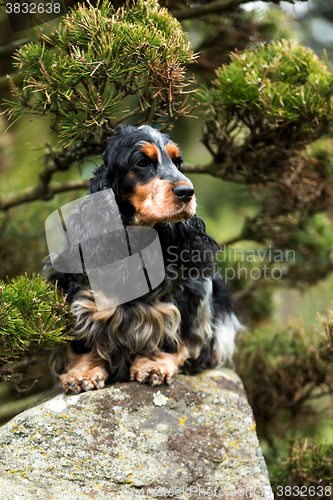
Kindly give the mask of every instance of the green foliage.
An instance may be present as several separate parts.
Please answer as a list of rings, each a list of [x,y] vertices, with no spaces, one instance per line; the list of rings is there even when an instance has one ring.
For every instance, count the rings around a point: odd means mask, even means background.
[[[251,319],[254,324],[258,324],[263,321],[269,321],[274,311],[274,297],[273,293],[274,291],[272,287],[261,285],[263,286],[257,287],[254,286],[243,295],[242,300],[244,303],[246,312]]]
[[[0,365],[36,351],[43,349],[52,349],[70,338],[67,333],[72,323],[68,306],[65,303],[65,298],[57,289],[52,287],[46,280],[39,276],[34,277],[26,275],[12,280],[8,284],[0,280]]]
[[[0,248],[0,280],[6,280],[7,277],[12,278],[26,273],[30,274],[41,268],[41,263],[48,253],[45,232],[45,221],[50,214],[60,206],[67,204],[80,197],[86,195],[86,190],[84,189],[80,192],[72,192],[62,193],[47,203],[43,201],[23,205],[13,208],[2,229],[0,225],[0,237],[1,241]],[[12,166],[10,174],[18,183],[23,178],[22,172],[17,164]],[[32,168],[28,170],[31,174],[27,182],[33,183],[38,175],[38,165],[34,164]],[[61,175],[68,180],[77,176],[77,169],[73,168],[71,171]],[[96,165],[92,163],[92,169]],[[5,190],[7,183],[4,187]]]
[[[247,219],[243,229],[243,235],[244,239],[251,239],[268,243],[275,246],[280,249],[293,251],[296,258],[300,261],[310,258],[317,258],[327,262],[331,253],[333,242],[333,231],[331,223],[328,217],[325,213],[302,213],[300,210],[293,213],[287,214],[280,214],[274,217],[269,212],[264,214],[258,214],[256,217]]]
[[[300,320],[291,322],[285,330],[271,325],[260,327],[243,334],[238,343],[237,370],[243,380],[250,403],[254,411],[255,417],[258,424],[263,424],[276,419],[280,409],[288,410],[295,415],[303,409],[304,405],[314,394],[316,390],[333,393],[333,311],[329,311],[328,316],[318,316],[320,327],[315,329],[306,328]]]
[[[329,177],[329,169],[332,161],[331,156],[332,144],[329,139],[321,139],[310,146],[307,152],[290,162],[289,168],[275,175],[274,187],[262,189],[257,197],[258,204],[260,208],[256,216],[247,218],[244,225],[241,238],[255,241],[294,253],[294,258],[288,261],[284,267],[284,272],[281,284],[294,287],[309,284],[314,285],[333,271],[332,253],[333,237],[333,229],[328,210],[332,208],[332,181]],[[272,173],[269,180],[273,180]]]
[[[311,146],[310,152],[310,156],[318,161],[321,167],[324,169],[326,177],[327,177],[333,174],[333,143],[332,139],[325,138],[314,142]]]
[[[273,490],[276,494],[280,493],[278,498],[296,498],[298,488],[305,498],[322,498],[333,499],[333,445],[315,442],[307,439],[296,439],[290,447],[288,459],[283,463],[278,463],[272,468],[270,477]],[[287,489],[285,487],[291,487],[291,491]],[[283,488],[277,489],[282,486]]]
[[[333,74],[318,58],[311,49],[284,40],[263,46],[256,51],[231,54],[232,63],[224,66],[217,72],[217,80],[213,83],[212,88],[206,96],[216,112],[222,114],[238,110],[240,114],[247,113],[251,117],[261,120],[265,119],[265,126],[275,128],[282,127],[290,123],[296,123],[302,132],[311,132],[320,126],[320,122],[332,120],[332,104],[331,99],[333,92],[331,88],[333,81]]]
[[[296,233],[294,237],[295,243],[294,247],[298,248],[299,252],[304,255],[310,255],[328,260],[332,250],[333,242],[333,233],[331,224],[326,214],[322,213],[317,213],[308,219],[305,228]]]
[[[140,106],[136,111],[136,115],[143,113],[141,122],[159,122],[169,125],[178,114],[185,113],[185,102],[188,96],[184,93],[185,81],[183,65],[193,60],[192,48],[178,21],[171,16],[166,9],[160,8],[156,0],[138,0],[131,8],[115,10],[109,0],[104,0],[95,7],[88,3],[71,10],[51,37],[44,37],[44,41],[24,45],[15,54],[14,63],[24,77],[24,89],[20,92],[11,81],[11,90],[18,101],[9,103],[8,116],[13,119],[20,116],[25,109],[36,115],[49,114],[53,118],[54,126],[61,138],[71,141],[76,139],[85,140],[97,138],[104,132],[110,133],[113,129],[110,120],[126,110],[126,96],[135,95],[139,97]]]
[[[289,40],[297,40],[297,24],[291,15],[286,14],[282,9],[277,6],[271,6],[269,9],[265,10],[260,13],[260,19],[263,24],[263,31],[264,33],[270,41],[279,41],[284,39]],[[256,18],[259,12],[255,11]]]
[[[265,174],[271,176],[281,174],[287,160],[307,143],[312,141],[326,132],[332,121],[333,101],[333,72],[314,53],[311,49],[300,46],[295,42],[283,40],[262,46],[255,51],[237,52],[231,55],[231,64],[223,65],[217,72],[217,78],[209,88],[203,88],[199,93],[199,97],[204,104],[210,108],[210,116],[206,124],[206,143],[217,160],[224,163],[223,168],[243,169],[248,181],[251,174],[254,182],[260,182]]]
[[[214,157],[211,169],[215,175],[227,180],[254,186],[258,208],[255,216],[247,217],[239,239],[256,241],[264,245],[286,250],[294,250],[299,262],[290,262],[284,268],[284,282],[293,285],[297,283],[315,283],[333,269],[330,257],[333,240],[333,233],[330,222],[324,212],[332,207],[332,181],[329,177],[333,171],[332,162],[332,146],[329,139],[320,139],[306,151],[306,144],[326,134],[332,126],[333,96],[333,72],[308,48],[299,46],[295,41],[289,42],[285,40],[261,46],[258,50],[232,54],[230,64],[222,66],[217,72],[217,79],[199,92],[200,99],[210,109],[205,124],[204,142]]]

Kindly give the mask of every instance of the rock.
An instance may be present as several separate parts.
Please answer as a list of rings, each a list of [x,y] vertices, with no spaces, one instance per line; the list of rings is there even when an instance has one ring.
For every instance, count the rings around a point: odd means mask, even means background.
[[[103,500],[170,498],[189,499],[207,499],[222,498],[230,500],[273,498],[266,468],[255,430],[255,422],[240,379],[231,369],[205,371],[196,377],[179,375],[171,386],[152,387],[131,382],[114,384],[103,389],[74,396],[59,395],[19,415],[0,429],[0,498],[4,500],[77,500],[81,498]]]

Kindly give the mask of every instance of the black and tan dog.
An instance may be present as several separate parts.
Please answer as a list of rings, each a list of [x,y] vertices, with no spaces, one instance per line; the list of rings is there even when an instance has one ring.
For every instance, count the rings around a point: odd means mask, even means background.
[[[73,332],[75,339],[63,350],[58,353],[57,361],[62,363],[60,379],[65,391],[75,393],[103,387],[107,381],[135,380],[153,385],[171,382],[174,375],[180,368],[187,373],[214,367],[230,359],[233,355],[235,334],[241,327],[236,315],[232,295],[220,276],[213,276],[213,259],[219,245],[205,232],[204,222],[195,215],[196,207],[193,185],[181,172],[182,157],[177,145],[168,137],[149,126],[135,127],[122,125],[109,140],[103,156],[103,165],[96,169],[90,183],[90,193],[96,193],[106,189],[112,189],[125,226],[151,226],[157,231],[163,253],[165,272],[165,278],[159,286],[142,297],[108,309],[98,310],[85,273],[67,274],[52,272],[51,281],[58,283],[68,296],[76,322]]]

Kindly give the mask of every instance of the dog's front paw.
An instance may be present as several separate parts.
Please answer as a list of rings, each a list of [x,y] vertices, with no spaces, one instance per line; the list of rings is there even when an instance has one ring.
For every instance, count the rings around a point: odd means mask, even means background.
[[[82,371],[75,370],[73,369],[64,374],[59,377],[61,382],[62,386],[66,393],[71,394],[78,394],[81,392],[86,392],[90,390],[99,389],[103,388],[108,375],[105,369],[99,366],[88,370]]]
[[[154,359],[138,356],[135,358],[130,370],[130,378],[133,382],[135,380],[141,383],[148,383],[152,386],[160,385],[164,383],[171,384],[175,373],[178,371],[178,367],[174,360],[173,354],[163,353],[162,354],[154,357]]]

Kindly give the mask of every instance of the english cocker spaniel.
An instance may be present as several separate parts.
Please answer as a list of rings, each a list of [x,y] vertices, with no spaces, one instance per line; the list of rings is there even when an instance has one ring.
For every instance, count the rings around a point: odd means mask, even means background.
[[[192,373],[217,366],[232,358],[236,331],[242,328],[236,313],[232,294],[220,275],[214,273],[214,256],[219,249],[215,240],[205,232],[205,223],[196,214],[196,201],[192,183],[181,171],[182,157],[178,146],[166,135],[147,125],[137,128],[127,125],[118,126],[103,155],[103,165],[96,169],[89,183],[90,196],[100,192],[100,198],[82,201],[70,218],[71,231],[77,235],[76,241],[85,240],[87,245],[82,269],[70,268],[63,272],[53,270],[50,280],[65,291],[75,319],[74,340],[58,352],[56,359],[62,385],[66,392],[73,393],[102,388],[106,382],[133,380],[152,385],[170,383],[177,372]],[[114,247],[124,229],[132,229],[132,239],[135,243],[135,228],[153,228],[156,232],[162,252],[163,275],[156,286],[149,282],[148,261],[140,260],[149,285],[133,298],[134,284],[129,293],[130,299],[117,304],[108,301],[104,291],[98,289],[102,279],[112,285],[112,277],[107,274],[103,265],[97,279],[90,280],[87,259],[91,261],[99,254],[100,242],[95,239],[94,229],[100,218],[106,235],[116,219],[109,209],[113,202],[121,216],[103,247],[117,254],[113,268],[122,275],[124,256]],[[94,202],[94,219],[88,210]],[[152,243],[152,235],[148,236],[148,243]],[[78,217],[85,221],[78,225]]]

